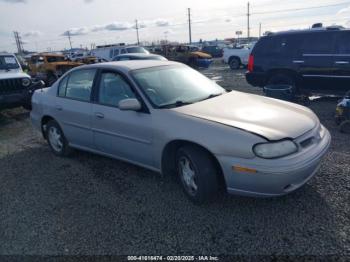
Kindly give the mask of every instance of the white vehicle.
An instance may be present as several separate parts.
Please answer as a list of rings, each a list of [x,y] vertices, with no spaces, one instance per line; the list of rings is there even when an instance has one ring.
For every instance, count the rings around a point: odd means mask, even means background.
[[[31,97],[35,90],[43,87],[44,86],[42,82],[34,82],[28,74],[24,73],[19,62],[14,54],[4,53],[0,53],[0,110],[3,109],[12,108],[22,106],[27,109],[31,109]]]
[[[114,57],[115,57],[121,54],[136,53],[140,53],[149,54],[149,53],[145,48],[137,46],[114,45],[108,45],[106,46],[99,46],[98,48],[91,51],[91,55],[100,58],[102,58],[108,61],[112,61]]]
[[[256,42],[254,42],[247,45],[241,47],[243,48],[224,48],[223,53],[224,62],[229,65],[232,70],[236,70],[240,68],[243,64],[243,66],[247,66],[249,58],[249,56]]]

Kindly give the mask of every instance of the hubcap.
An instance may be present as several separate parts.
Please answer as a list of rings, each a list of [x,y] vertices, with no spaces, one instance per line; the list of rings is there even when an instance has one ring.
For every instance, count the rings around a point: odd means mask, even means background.
[[[60,131],[55,127],[51,126],[49,130],[49,140],[50,144],[55,151],[60,153],[63,147],[62,136]]]
[[[183,185],[184,185],[187,192],[192,195],[195,195],[197,191],[198,187],[195,180],[196,180],[196,174],[190,160],[186,157],[181,157],[179,161],[179,169],[180,175]]]

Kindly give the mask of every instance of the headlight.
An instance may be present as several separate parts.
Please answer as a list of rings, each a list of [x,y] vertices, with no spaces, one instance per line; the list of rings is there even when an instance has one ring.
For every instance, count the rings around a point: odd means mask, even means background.
[[[292,154],[298,151],[298,147],[297,146],[293,141],[289,140],[282,140],[284,141],[274,142],[268,143],[256,144],[253,148],[254,153],[259,157],[267,159],[270,159],[282,157]]]
[[[26,87],[30,86],[31,82],[31,79],[27,78],[23,78],[22,80],[22,84],[25,88]]]

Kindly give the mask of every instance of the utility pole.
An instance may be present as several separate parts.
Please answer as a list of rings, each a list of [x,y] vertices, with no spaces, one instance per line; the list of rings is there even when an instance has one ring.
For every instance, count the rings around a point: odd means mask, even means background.
[[[137,44],[140,45],[139,37],[139,33],[138,20],[135,20],[136,25],[135,25],[137,36]]]
[[[188,8],[188,16],[189,32],[189,44],[192,44],[192,37],[191,22],[191,10],[192,9]]]
[[[261,28],[262,30],[262,25],[263,24],[259,23],[259,39],[261,36],[262,31]]]
[[[21,54],[23,53],[23,49],[22,42],[20,35],[17,31],[14,31],[14,35],[16,44],[17,45],[18,53]]]
[[[247,38],[249,42],[250,39],[250,14],[251,16],[250,11],[250,4],[248,1],[247,8]]]
[[[67,34],[69,40],[71,51],[72,49],[72,44],[71,39],[70,32],[68,29]]]

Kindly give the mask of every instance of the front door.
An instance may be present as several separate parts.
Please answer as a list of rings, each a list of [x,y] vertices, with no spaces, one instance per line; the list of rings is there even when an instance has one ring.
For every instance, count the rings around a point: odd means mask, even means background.
[[[153,150],[152,144],[153,140],[152,123],[152,117],[148,112],[144,111],[137,112],[133,111],[123,111],[118,108],[119,102],[124,99],[138,97],[136,92],[126,78],[116,72],[110,71],[102,71],[99,78],[99,82],[97,86],[96,99],[92,109],[93,116],[92,121],[92,126],[95,146],[98,150],[115,156],[119,158],[127,160],[148,166],[153,166]]]
[[[344,32],[339,32],[337,35],[335,52],[333,61],[334,65],[334,78],[339,81],[337,81],[339,84],[339,89],[344,91],[349,90],[350,86],[350,32],[348,31],[342,31]]]

